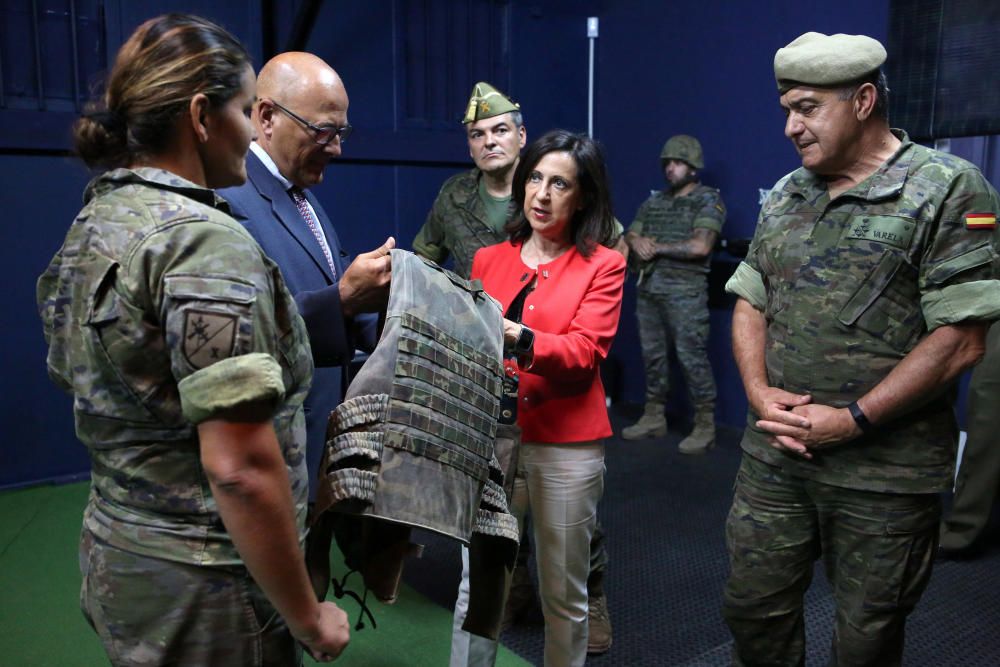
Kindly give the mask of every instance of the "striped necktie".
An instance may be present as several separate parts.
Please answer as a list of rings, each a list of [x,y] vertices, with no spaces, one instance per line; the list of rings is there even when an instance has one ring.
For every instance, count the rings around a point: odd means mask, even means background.
[[[337,279],[337,273],[330,248],[321,229],[318,221],[311,210],[307,202],[304,191],[296,185],[289,189],[289,193],[301,216],[309,228],[323,252],[324,256],[334,278]]]

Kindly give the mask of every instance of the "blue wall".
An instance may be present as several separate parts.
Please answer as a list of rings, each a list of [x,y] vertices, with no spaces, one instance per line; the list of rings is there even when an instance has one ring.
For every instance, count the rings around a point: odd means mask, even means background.
[[[354,253],[369,249],[391,234],[407,247],[444,179],[469,162],[459,123],[470,86],[479,78],[495,80],[523,105],[530,139],[553,127],[586,130],[587,16],[599,16],[601,33],[597,43],[595,133],[607,148],[618,217],[627,224],[647,193],[662,184],[657,157],[664,138],[682,131],[700,137],[709,162],[704,181],[721,189],[730,212],[725,236],[751,236],[757,209],[757,191],[797,166],[794,152],[784,137],[770,68],[774,50],[806,30],[861,32],[885,39],[888,1],[845,0],[832,6],[786,1],[758,3],[715,0],[707,2],[515,0],[488,3],[483,0],[340,0],[324,4],[307,48],[328,60],[343,76],[351,98],[350,119],[357,131],[316,192],[335,219],[342,242]],[[12,284],[1,297],[7,322],[3,347],[2,429],[7,439],[0,462],[0,487],[71,475],[87,470],[85,453],[73,436],[69,398],[59,393],[44,375],[44,346],[34,305],[34,282],[58,246],[78,206],[87,173],[64,155],[72,113],[14,111],[0,102],[0,206],[6,241],[0,252]],[[261,2],[230,3],[219,0],[162,0],[140,3],[104,1],[110,54],[138,22],[163,10],[196,11],[223,23],[246,42],[259,64],[263,38]],[[729,309],[716,309],[712,315],[711,352],[720,389],[720,419],[737,425],[743,422],[745,401],[728,345]],[[641,401],[643,383],[634,318],[634,290],[630,284],[625,295],[622,324],[613,354],[625,372],[622,398]],[[283,45],[299,3],[280,3],[277,43]],[[49,39],[42,48],[46,62],[67,62],[67,40]],[[5,37],[0,46],[4,67],[29,48]],[[419,27],[427,39],[417,50],[403,48]],[[470,41],[466,25],[477,25],[484,38]]]

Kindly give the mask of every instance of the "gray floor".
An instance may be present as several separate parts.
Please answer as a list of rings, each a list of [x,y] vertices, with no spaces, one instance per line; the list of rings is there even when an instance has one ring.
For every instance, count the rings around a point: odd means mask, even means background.
[[[616,438],[608,441],[606,489],[600,512],[607,533],[611,560],[606,587],[614,630],[614,645],[606,655],[589,657],[588,664],[596,667],[656,665],[711,666],[729,664],[730,636],[720,616],[720,594],[728,570],[722,531],[739,457],[737,430],[721,430],[718,446],[705,457],[684,457],[675,451],[682,433],[671,431],[665,441],[624,442]],[[1000,547],[994,545],[976,561],[938,562],[930,586],[908,624],[905,665],[921,667],[996,667],[1000,662]],[[423,559],[408,563],[405,577],[412,586],[447,608],[453,604],[460,568],[457,544],[427,535],[418,536],[428,544]],[[827,664],[833,609],[824,575],[818,569],[806,601],[808,667]],[[504,633],[502,643],[534,664],[541,664],[543,627],[540,612]],[[635,409],[613,410],[616,431],[635,416]]]

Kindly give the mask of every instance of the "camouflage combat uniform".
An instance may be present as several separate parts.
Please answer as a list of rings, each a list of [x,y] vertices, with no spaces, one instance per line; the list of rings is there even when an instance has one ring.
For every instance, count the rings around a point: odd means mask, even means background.
[[[673,344],[686,381],[694,405],[712,404],[715,400],[716,390],[707,351],[709,331],[709,312],[707,302],[707,278],[711,259],[710,255],[702,260],[682,260],[663,257],[642,264],[638,286],[637,313],[646,381],[646,403],[664,404],[670,388],[669,347]],[[665,191],[654,192],[641,206],[628,232],[652,238],[660,244],[688,240],[696,228],[704,228],[719,233],[724,223],[726,212],[718,190],[699,183],[687,196],[675,197]]]
[[[767,328],[765,354],[769,385],[799,394],[810,394],[816,403],[842,408],[871,391],[934,328],[972,320],[991,320],[1000,316],[1000,272],[993,231],[966,229],[967,213],[1000,213],[1000,200],[977,168],[963,160],[913,144],[904,133],[894,130],[903,145],[876,173],[830,202],[824,181],[802,168],[779,180],[763,206],[749,254],[726,287],[764,314]],[[772,448],[751,410],[742,444],[744,454],[726,530],[732,572],[726,588],[724,613],[734,636],[736,664],[802,665],[804,650],[802,597],[810,582],[814,561],[821,554],[837,605],[832,665],[899,665],[906,618],[919,599],[931,574],[940,510],[938,492],[951,488],[957,436],[950,388],[908,413],[849,443],[815,451],[811,461]]]
[[[465,278],[469,278],[474,254],[481,248],[506,240],[507,235],[502,226],[496,229],[490,225],[479,192],[479,183],[483,173],[477,168],[452,176],[443,185],[423,226],[412,243],[414,252],[441,264],[451,255],[454,263],[454,272]],[[508,220],[513,216],[515,207],[511,204]]]
[[[312,363],[304,326],[277,268],[242,227],[228,216],[226,203],[212,192],[157,168],[115,169],[87,186],[86,203],[38,284],[38,300],[49,348],[48,369],[53,381],[73,395],[76,433],[89,450],[92,464],[90,497],[84,516],[80,555],[83,578],[80,603],[114,664],[257,665],[298,663],[301,654],[283,622],[251,578],[222,523],[200,460],[197,424],[252,403],[262,419],[270,413],[288,471],[299,530],[303,532],[307,497],[303,400],[311,383]]]

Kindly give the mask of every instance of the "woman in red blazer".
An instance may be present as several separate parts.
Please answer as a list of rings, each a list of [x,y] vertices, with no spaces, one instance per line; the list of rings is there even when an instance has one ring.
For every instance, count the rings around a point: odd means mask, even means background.
[[[556,130],[529,145],[515,170],[512,195],[523,213],[508,226],[511,241],[481,249],[475,256],[471,275],[504,307],[504,345],[509,351],[508,372],[519,376],[517,421],[523,432],[511,509],[520,522],[529,510],[533,519],[540,594],[545,622],[545,666],[582,665],[586,659],[590,541],[603,488],[604,460],[603,439],[612,433],[599,368],[611,345],[618,325],[625,269],[623,256],[607,247],[615,232],[604,160],[598,147],[589,137]]]

